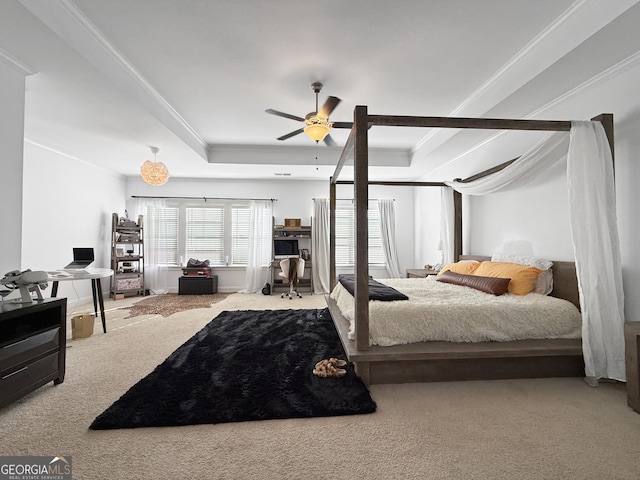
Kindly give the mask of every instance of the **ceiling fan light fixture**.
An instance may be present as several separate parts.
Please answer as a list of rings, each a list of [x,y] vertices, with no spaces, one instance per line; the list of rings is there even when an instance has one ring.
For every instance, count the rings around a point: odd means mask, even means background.
[[[155,186],[160,186],[167,182],[169,175],[167,167],[161,162],[156,162],[156,156],[159,151],[158,147],[151,147],[151,150],[154,155],[154,161],[148,160],[144,162],[140,170],[141,176],[144,181],[150,185]]]
[[[310,117],[305,120],[306,125],[304,128],[304,133],[312,140],[316,142],[320,142],[330,133],[331,127],[331,123],[329,123],[327,119],[315,115]]]

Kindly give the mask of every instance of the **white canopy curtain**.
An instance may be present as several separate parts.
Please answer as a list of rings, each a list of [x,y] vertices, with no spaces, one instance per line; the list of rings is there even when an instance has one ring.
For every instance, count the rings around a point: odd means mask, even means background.
[[[167,267],[158,265],[158,237],[160,230],[160,217],[154,214],[155,210],[165,207],[165,200],[160,198],[136,198],[130,200],[130,207],[127,212],[132,212],[134,216],[131,218],[136,219],[139,215],[143,215],[144,235],[144,264],[145,288],[149,290],[151,294],[163,294],[168,293],[169,289],[168,282],[168,271]]]
[[[625,381],[624,338],[623,334],[624,314],[624,298],[616,216],[613,163],[604,128],[600,122],[574,121],[570,133],[558,132],[549,135],[517,160],[503,170],[469,183],[446,182],[448,186],[463,194],[480,195],[511,189],[530,182],[551,165],[567,156],[567,172],[571,226],[583,322],[582,335],[583,351],[587,381],[594,386],[598,378],[606,378]],[[444,212],[450,218],[451,226],[454,219]]]
[[[399,266],[395,228],[395,216],[394,201],[391,199],[381,199],[377,201],[380,214],[380,224],[382,245],[386,261],[386,267],[390,278],[398,278],[402,277]]]
[[[329,240],[330,218],[330,211],[329,200],[316,198],[314,201],[314,211],[312,219],[312,237],[311,241],[312,261],[312,269],[314,293],[318,294],[329,293],[329,287],[330,283],[329,276],[329,265],[330,253]]]
[[[272,214],[272,202],[269,200],[252,200],[250,204],[250,217],[249,246],[248,257],[245,276],[245,288],[238,293],[255,293],[260,292],[267,280],[269,271],[263,263],[263,252],[270,251],[272,238],[271,224]],[[268,224],[269,230],[264,231]]]

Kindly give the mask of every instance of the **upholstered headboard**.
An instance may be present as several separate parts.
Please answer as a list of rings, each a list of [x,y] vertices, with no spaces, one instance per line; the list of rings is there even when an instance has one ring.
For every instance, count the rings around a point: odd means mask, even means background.
[[[553,273],[554,288],[550,295],[554,297],[567,300],[574,304],[580,310],[578,286],[576,272],[575,263],[566,261],[553,261],[552,273]],[[459,260],[468,260],[487,261],[491,260],[491,256],[465,255],[461,255]]]

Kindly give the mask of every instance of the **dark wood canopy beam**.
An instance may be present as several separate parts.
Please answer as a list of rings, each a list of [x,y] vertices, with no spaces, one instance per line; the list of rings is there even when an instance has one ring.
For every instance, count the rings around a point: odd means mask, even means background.
[[[355,143],[355,136],[356,128],[355,130],[355,123],[350,132],[335,169],[333,175],[330,179],[330,184],[335,184],[340,174],[343,167],[349,160],[353,158]]]
[[[440,187],[447,185],[443,182],[423,182],[415,181],[417,182],[409,181],[369,181],[368,183],[369,185],[390,186],[427,186]],[[345,184],[355,184],[354,180],[341,180],[334,182],[336,185]]]
[[[569,131],[571,127],[571,121],[558,121],[510,119],[476,118],[454,117],[424,117],[402,116],[378,115],[368,115],[369,122],[373,125],[411,127],[454,128],[488,129],[511,130],[565,131]]]

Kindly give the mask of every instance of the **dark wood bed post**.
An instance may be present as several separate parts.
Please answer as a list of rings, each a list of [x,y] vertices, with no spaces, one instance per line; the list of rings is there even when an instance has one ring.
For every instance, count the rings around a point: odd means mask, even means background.
[[[330,265],[329,291],[332,291],[336,284],[336,270],[335,247],[335,228],[336,220],[335,216],[336,204],[336,185],[333,176],[330,180],[330,227],[329,229],[330,233],[329,237],[330,257],[329,259]]]
[[[369,350],[369,324],[368,320],[369,298],[369,292],[368,279],[369,275],[368,260],[368,169],[368,115],[366,106],[355,106],[353,129],[355,133],[354,156],[354,182],[356,248],[355,249],[355,312],[355,344],[357,350]]]
[[[458,261],[463,252],[462,249],[462,194],[454,190],[453,192],[454,208],[454,262]]]
[[[613,114],[606,114],[604,113],[590,119],[593,121],[600,121],[602,124],[609,143],[610,151],[611,149],[612,160],[614,160],[614,169],[615,167],[615,162],[614,139],[614,125]]]

